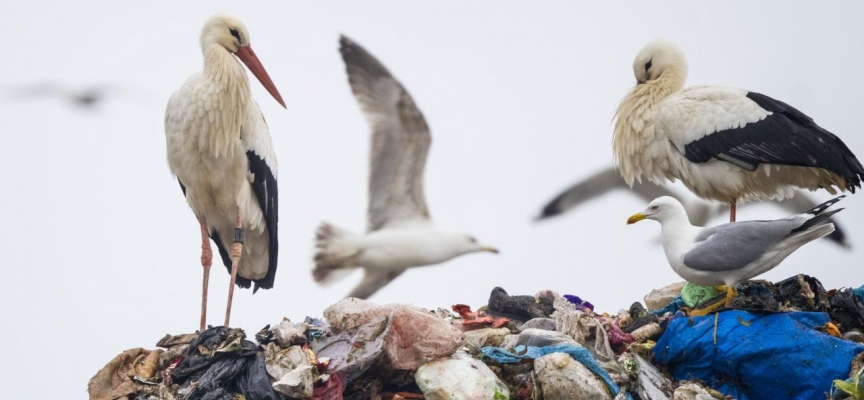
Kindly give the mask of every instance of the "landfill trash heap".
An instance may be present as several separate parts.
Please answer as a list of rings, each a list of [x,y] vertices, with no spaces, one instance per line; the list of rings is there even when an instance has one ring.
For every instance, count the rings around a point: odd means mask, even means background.
[[[750,281],[737,285],[738,295],[730,305],[704,317],[688,315],[724,300],[724,294],[716,289],[679,283],[655,290],[625,310],[612,314],[595,312],[593,304],[576,296],[543,291],[533,296],[511,296],[501,288],[494,288],[486,305],[473,312],[467,304],[432,310],[401,304],[380,305],[355,298],[344,299],[324,310],[323,319],[309,318],[298,324],[287,319],[259,331],[252,342],[240,328],[212,327],[200,333],[164,336],[155,350],[129,349],[115,357],[88,382],[90,400],[134,399],[138,400],[171,399],[183,400],[274,399],[356,400],[363,399],[490,399],[495,400],[518,399],[676,399],[687,400],[733,399],[864,399],[864,286],[826,291],[817,279],[802,274],[778,282]]]

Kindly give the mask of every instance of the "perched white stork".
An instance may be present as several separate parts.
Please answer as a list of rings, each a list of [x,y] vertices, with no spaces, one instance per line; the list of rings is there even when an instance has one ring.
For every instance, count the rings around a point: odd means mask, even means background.
[[[679,178],[688,189],[701,198],[730,203],[730,220],[734,221],[736,201],[791,198],[795,187],[813,190],[823,188],[833,195],[837,188],[854,192],[864,176],[864,168],[856,157],[839,138],[817,125],[811,118],[785,103],[761,94],[733,88],[710,86],[684,87],[687,74],[687,64],[683,53],[675,44],[655,39],[636,56],[633,66],[637,84],[617,108],[613,147],[621,173],[629,186],[645,177],[655,183]]]
[[[594,199],[619,190],[636,195],[647,202],[660,197],[666,196],[675,197],[675,193],[665,185],[657,185],[649,183],[636,183],[630,188],[614,167],[609,167],[581,181],[577,182],[563,191],[545,205],[536,219],[538,221],[556,217]],[[704,226],[711,219],[728,213],[726,205],[709,202],[698,199],[682,202],[692,224],[698,226]],[[812,208],[818,205],[802,190],[798,189],[796,195],[787,201],[773,201],[768,203],[790,212],[798,212],[799,210]],[[836,229],[825,238],[845,248],[850,248],[845,232],[835,220],[829,219]]]
[[[224,325],[229,325],[234,284],[247,289],[253,281],[256,288],[272,289],[277,266],[278,242],[277,230],[278,208],[277,165],[270,135],[261,111],[252,97],[246,72],[238,60],[242,61],[276,100],[285,108],[282,97],[250,46],[250,36],[245,26],[235,18],[217,15],[206,22],[199,38],[204,60],[204,71],[195,73],[171,96],[166,110],[165,127],[169,168],[178,180],[188,203],[197,217],[201,228],[202,246],[203,285],[200,328],[205,329],[209,270],[213,260],[209,239],[215,242],[221,257],[231,275],[227,306]]]
[[[367,298],[410,268],[439,264],[464,254],[478,252],[499,253],[496,249],[481,244],[469,234],[440,228],[431,221],[424,193],[423,177],[427,156],[431,142],[431,134],[425,119],[409,94],[379,61],[358,44],[343,36],[340,40],[340,52],[345,63],[351,88],[372,129],[367,234],[359,235],[323,222],[317,230],[313,276],[317,283],[329,283],[354,268],[364,268],[364,278],[351,293],[350,297]]]

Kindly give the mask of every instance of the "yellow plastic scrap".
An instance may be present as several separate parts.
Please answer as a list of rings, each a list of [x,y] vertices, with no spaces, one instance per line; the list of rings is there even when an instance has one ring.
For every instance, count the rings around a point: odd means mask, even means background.
[[[824,327],[823,327],[826,333],[832,336],[839,337],[841,337],[841,333],[839,329],[836,325],[831,322],[827,322]]]

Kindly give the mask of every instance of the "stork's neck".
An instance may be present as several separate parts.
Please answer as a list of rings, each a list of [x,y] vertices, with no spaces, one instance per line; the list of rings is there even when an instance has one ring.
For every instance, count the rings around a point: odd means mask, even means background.
[[[203,74],[213,85],[205,96],[211,96],[206,101],[210,103],[207,109],[209,113],[217,113],[208,118],[211,122],[207,130],[208,140],[201,142],[206,146],[218,157],[233,151],[239,141],[241,124],[246,114],[250,97],[249,82],[245,70],[238,60],[229,52],[222,47],[214,44],[203,48],[204,64]]]
[[[643,165],[650,165],[657,166],[663,164],[656,160],[642,160],[642,153],[648,153],[650,157],[655,157],[663,153],[649,150],[651,143],[656,143],[654,122],[655,114],[655,106],[674,93],[682,89],[686,78],[686,70],[682,68],[669,68],[658,78],[636,86],[631,91],[620,103],[615,116],[615,127],[613,135],[613,152],[621,173],[627,184],[632,186],[635,180],[640,180],[643,173],[654,179],[658,178],[659,171],[649,170],[643,170]]]

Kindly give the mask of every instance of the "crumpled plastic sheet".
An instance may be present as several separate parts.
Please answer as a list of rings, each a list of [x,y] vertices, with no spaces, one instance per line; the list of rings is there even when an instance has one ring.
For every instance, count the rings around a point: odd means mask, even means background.
[[[643,300],[648,310],[653,312],[665,307],[676,298],[680,298],[682,289],[687,282],[681,281],[683,282],[678,282],[653,290],[644,296]]]
[[[832,317],[839,325],[841,331],[846,332],[852,329],[864,330],[864,301],[859,298],[859,292],[864,292],[863,287],[856,289],[846,288],[838,290],[830,299],[831,309],[830,313]]]
[[[632,355],[636,363],[637,369],[637,379],[638,385],[637,392],[642,399],[661,400],[669,400],[672,393],[672,385],[671,381],[661,374],[657,368],[638,354]]]
[[[125,397],[136,393],[137,389],[131,378],[135,374],[135,368],[134,361],[143,355],[151,353],[143,348],[133,348],[125,351],[117,356],[108,363],[89,380],[87,390],[91,400],[112,400]]]
[[[714,396],[707,389],[695,382],[687,382],[678,386],[673,393],[673,400],[718,400],[718,397]]]
[[[562,353],[550,353],[534,360],[534,375],[542,394],[543,400],[570,400],[574,399],[587,400],[612,400],[612,395],[603,382],[598,379],[596,375],[582,364],[572,359],[569,355]]]
[[[463,343],[464,338],[462,332],[451,324],[431,314],[428,310],[402,305],[391,306],[393,310],[393,317],[391,321],[391,331],[385,337],[385,349],[393,367],[402,370],[416,370],[424,363],[454,353]]]
[[[782,302],[801,311],[810,311],[827,312],[830,306],[829,299],[826,291],[821,283],[818,279],[807,275],[800,274],[775,283],[779,296]]]
[[[714,343],[715,316],[673,319],[654,349],[655,361],[668,366],[677,380],[698,379],[724,394],[740,400],[786,398],[793,394],[796,399],[824,399],[832,380],[846,377],[852,357],[864,350],[864,345],[854,343],[833,337],[817,330],[830,320],[826,313],[796,312],[762,315],[740,310],[719,312],[717,330],[717,344]]]
[[[573,304],[560,296],[554,303],[555,311],[551,317],[556,320],[557,330],[566,334],[582,345],[590,349],[597,360],[605,369],[615,372],[623,372],[621,366],[617,363],[616,356],[609,342],[609,337],[602,323],[595,318],[592,313],[588,313],[577,310]]]
[[[450,323],[425,309],[399,304],[381,306],[371,302],[354,298],[347,298],[327,308],[323,314],[331,322],[333,331],[338,332],[337,336],[316,340],[311,347],[320,357],[331,357],[331,363],[328,372],[346,371],[350,377],[358,376],[376,361],[380,354],[380,347],[383,341],[384,352],[393,368],[401,370],[415,370],[425,362],[453,354],[463,343],[463,333]]]
[[[509,399],[509,389],[484,363],[462,352],[457,352],[451,358],[432,361],[425,364],[418,369],[415,375],[417,384],[425,396],[426,400],[448,400],[452,399],[477,400],[493,399],[497,395]]]
[[[578,345],[572,344],[563,344],[559,345],[543,347],[523,346],[518,346],[514,349],[515,354],[506,349],[495,347],[486,347],[481,349],[480,352],[484,356],[503,364],[510,364],[522,362],[524,360],[532,360],[553,353],[564,353],[569,355],[575,360],[581,363],[586,367],[605,383],[610,392],[614,395],[618,394],[620,389],[608,373],[600,365],[594,358],[589,350]]]

